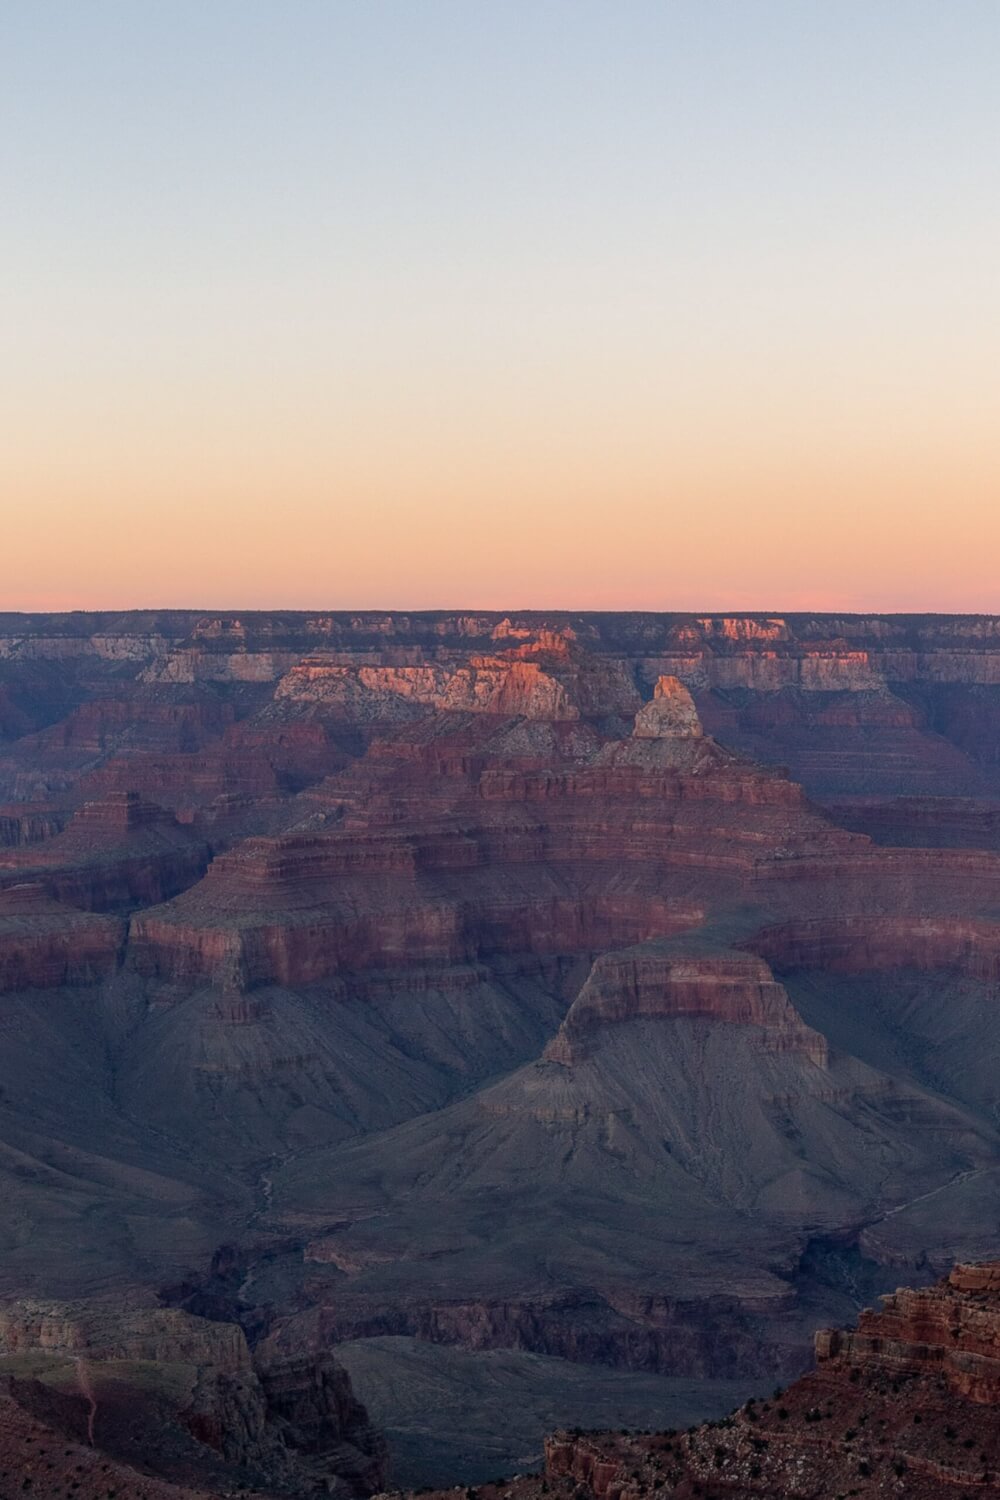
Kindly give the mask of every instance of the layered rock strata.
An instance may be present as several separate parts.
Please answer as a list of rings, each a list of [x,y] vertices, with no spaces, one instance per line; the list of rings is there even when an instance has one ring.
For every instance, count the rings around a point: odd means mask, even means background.
[[[804,1025],[766,963],[750,955],[701,951],[694,945],[676,944],[656,951],[605,957],[598,961],[544,1055],[548,1060],[570,1065],[583,1059],[595,1034],[605,1027],[645,1019],[701,1018],[722,1024],[753,1027],[763,1047],[775,1051],[799,1051],[820,1067],[827,1064],[827,1046],[824,1038]]]
[[[86,912],[49,900],[41,883],[0,887],[0,993],[16,990],[90,984],[113,972],[125,940],[125,923],[115,917]]]
[[[100,801],[84,803],[63,830],[49,839],[0,855],[0,889],[35,880],[57,901],[97,912],[162,901],[196,880],[206,869],[209,858],[208,846],[179,824],[170,813],[132,791],[112,794]]]
[[[7,1292],[177,1283],[281,1343],[282,1359],[326,1358],[338,1336],[391,1334],[651,1369],[693,1379],[796,1371],[812,1324],[849,1318],[851,1298],[996,1248],[996,1044],[1000,623],[990,619],[826,616],[144,612],[118,616],[0,617],[0,1057],[0,1277]],[[299,1415],[280,1418],[308,1446],[314,1412],[337,1386],[310,1365]],[[220,1291],[212,1251],[232,1239],[241,1270]],[[195,1422],[221,1442],[212,1376]],[[280,1403],[301,1375],[288,1369],[274,1387]]]
[[[56,1465],[30,1464],[16,1450],[16,1434],[35,1417],[49,1428],[33,1436],[43,1450],[69,1438],[104,1456],[103,1474],[133,1474],[127,1494],[158,1496],[194,1494],[185,1486],[201,1478],[210,1492],[259,1491],[272,1495],[323,1493],[357,1498],[377,1489],[384,1476],[384,1447],[352,1392],[346,1372],[330,1357],[288,1357],[263,1345],[252,1356],[242,1330],[235,1324],[192,1317],[180,1311],[118,1304],[73,1305],[35,1302],[0,1307],[0,1384],[6,1387],[7,1404],[0,1399],[0,1470],[20,1461],[36,1492]],[[86,1463],[76,1472],[86,1476],[94,1467]]]
[[[865,1310],[855,1332],[822,1331],[816,1339],[817,1368],[784,1391],[749,1401],[729,1417],[681,1432],[558,1432],[546,1441],[544,1473],[469,1490],[475,1500],[533,1500],[542,1495],[589,1500],[642,1500],[653,1495],[688,1500],[830,1500],[835,1497],[905,1496],[909,1500],[1000,1496],[1000,1431],[996,1419],[1000,1394],[1000,1264],[959,1267],[932,1289],[900,1291],[885,1298],[879,1311]]]

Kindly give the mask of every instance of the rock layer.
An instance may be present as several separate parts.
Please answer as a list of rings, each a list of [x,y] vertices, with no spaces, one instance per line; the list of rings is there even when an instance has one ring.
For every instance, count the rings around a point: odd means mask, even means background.
[[[116,918],[79,911],[48,899],[43,885],[29,883],[0,889],[0,992],[92,983],[114,971],[125,937],[125,923]]]
[[[1000,622],[991,619],[757,615],[137,612],[0,618],[0,1271],[5,1296],[146,1295],[242,1324],[255,1346],[249,1372],[195,1359],[186,1437],[215,1462],[261,1409],[264,1349],[287,1364],[272,1380],[286,1451],[315,1447],[321,1412],[347,1399],[325,1362],[337,1337],[376,1333],[654,1370],[678,1378],[785,1376],[801,1368],[814,1322],[850,1321],[856,1299],[962,1259],[996,1254],[998,981]],[[156,1385],[170,1362],[170,1340],[135,1360]]]
[[[1000,1337],[1000,1264],[959,1267],[935,1287],[919,1291],[904,1289],[884,1299],[880,1311],[865,1311],[855,1332],[822,1331],[817,1337],[817,1368],[786,1390],[747,1403],[727,1418],[682,1432],[558,1432],[546,1441],[544,1474],[471,1490],[474,1500],[533,1500],[544,1494],[587,1500],[644,1500],[652,1495],[689,1500],[828,1500],[835,1496],[873,1497],[899,1495],[916,1500],[1000,1495],[1000,1441],[997,1420]]]
[[[194,1496],[186,1483],[199,1475],[212,1493],[254,1490],[273,1494],[334,1493],[345,1497],[364,1496],[378,1488],[384,1474],[384,1448],[351,1390],[347,1373],[328,1356],[290,1358],[263,1345],[252,1355],[238,1325],[199,1318],[174,1310],[116,1304],[69,1305],[37,1302],[0,1307],[0,1383],[6,1386],[7,1402],[0,1397],[0,1473],[15,1464],[34,1481],[28,1488],[47,1494],[38,1485],[63,1464],[29,1464],[24,1451],[33,1442],[59,1459],[59,1443],[74,1439],[104,1458],[102,1474],[116,1473],[129,1495]],[[47,1425],[30,1433],[31,1417]],[[84,1464],[75,1472],[86,1475],[95,1465]]]
[[[766,964],[753,956],[723,952],[701,952],[693,945],[675,947],[634,956],[603,958],[595,967],[545,1054],[547,1059],[569,1065],[584,1058],[589,1040],[601,1027],[647,1018],[699,1017],[724,1024],[755,1027],[765,1049],[800,1051],[819,1067],[827,1064],[827,1048],[824,1038],[804,1025]]]

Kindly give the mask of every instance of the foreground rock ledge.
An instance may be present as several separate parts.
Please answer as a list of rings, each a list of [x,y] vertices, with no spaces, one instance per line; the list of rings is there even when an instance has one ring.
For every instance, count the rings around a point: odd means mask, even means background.
[[[683,1432],[558,1432],[546,1441],[544,1473],[489,1484],[464,1493],[479,1500],[531,1500],[540,1495],[573,1497],[577,1500],[638,1500],[650,1496],[706,1500],[862,1500],[893,1495],[918,1500],[952,1496],[959,1500],[1000,1496],[1000,1263],[959,1265],[933,1288],[900,1290],[882,1299],[880,1308],[863,1310],[855,1331],[820,1330],[816,1338],[817,1368],[786,1389],[747,1403],[730,1416]]]

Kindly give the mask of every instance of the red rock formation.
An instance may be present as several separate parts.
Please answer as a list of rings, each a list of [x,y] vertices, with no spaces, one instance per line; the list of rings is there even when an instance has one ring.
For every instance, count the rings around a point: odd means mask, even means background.
[[[753,956],[726,952],[706,952],[682,943],[657,949],[604,957],[597,963],[545,1054],[549,1060],[571,1065],[585,1056],[592,1036],[603,1027],[643,1018],[701,1017],[725,1024],[759,1028],[762,1047],[770,1051],[799,1050],[821,1067],[827,1064],[827,1046],[824,1038],[804,1025],[766,964]]]
[[[248,1295],[331,1314],[335,1329],[409,1333],[706,1374],[791,1365],[802,1347],[803,1307],[836,1305],[838,1279],[815,1265],[856,1256],[875,1285],[885,1266],[988,1251],[995,1095],[988,1073],[995,982],[1000,621],[951,618],[386,613],[0,617],[0,797],[21,799],[0,820],[0,886],[39,881],[47,898],[0,914],[0,983],[19,989],[96,981],[118,964],[122,926],[87,911],[152,905],[133,919],[120,975],[92,995],[29,995],[7,1002],[0,1166],[11,1193],[2,1268],[27,1266],[35,1225],[65,1211],[74,1233],[47,1233],[46,1253],[115,1260],[107,1276],[187,1274],[218,1228],[268,1242],[247,1278]],[[789,991],[834,1046],[802,1022],[767,965],[857,974],[923,969],[933,981],[789,981]],[[829,797],[911,797],[885,820],[811,806],[799,781]],[[699,946],[622,953],[700,926]],[[925,1021],[939,992],[949,1056],[927,1059],[939,1033]],[[191,1413],[200,1433],[222,1441],[213,1397]],[[438,1243],[438,1228],[459,1212],[471,1249]],[[172,1207],[152,1226],[142,1195],[163,1185]],[[271,1231],[296,1242],[273,1266]],[[868,1029],[863,1002],[877,988],[882,1008]]]
[[[282,782],[270,757],[252,752],[244,753],[215,748],[198,754],[125,753],[113,756],[93,771],[81,776],[76,790],[85,797],[100,800],[134,791],[173,810],[187,821],[192,821],[196,812],[222,796],[245,796],[260,801],[279,796]]]
[[[510,732],[509,721],[467,734],[465,719],[444,715],[451,733],[437,721],[395,734],[309,796],[342,819],[332,831],[249,840],[214,862],[205,880],[169,905],[135,919],[133,951],[139,971],[181,981],[214,975],[238,983],[310,983],[341,971],[427,961],[465,962],[490,953],[590,953],[683,929],[701,902],[662,895],[667,870],[709,873],[718,888],[756,876],[779,851],[782,869],[794,852],[803,860],[869,849],[868,841],[836,829],[813,813],[795,785],[718,752],[706,737],[692,733],[689,706],[680,698],[685,734],[665,734],[651,744],[696,746],[701,762],[687,767],[624,763],[590,747],[583,765],[574,742],[555,742],[556,763],[538,767],[536,755],[502,756],[490,739]]]
[[[698,737],[704,732],[694,702],[689,692],[676,677],[660,676],[655,684],[654,698],[636,713],[634,733],[637,738]]]
[[[537,638],[499,655],[470,655],[465,662],[443,664],[348,666],[318,655],[296,665],[279,684],[274,699],[284,705],[311,705],[356,721],[405,720],[427,709],[556,720],[575,720],[583,716],[635,711],[640,699],[626,663],[596,658],[579,651],[564,635],[542,631]]]
[[[49,805],[12,804],[0,809],[0,847],[17,847],[42,841],[61,831],[70,816],[69,812]]]
[[[822,1331],[817,1337],[818,1369],[770,1397],[751,1400],[729,1417],[681,1432],[557,1432],[545,1442],[545,1474],[472,1489],[475,1500],[535,1500],[542,1495],[588,1500],[646,1500],[652,1496],[694,1500],[824,1500],[852,1496],[865,1500],[898,1495],[910,1500],[967,1500],[1000,1496],[1000,1265],[960,1266],[935,1287],[919,1291],[902,1290],[885,1299],[881,1310],[863,1312],[856,1332]]]
[[[906,969],[922,971],[948,970],[992,983],[1000,979],[1000,924],[984,921],[909,916],[899,917],[856,915],[786,924],[766,929],[751,940],[752,949],[781,970],[818,968],[837,973],[859,973]]]
[[[137,699],[129,695],[113,698],[94,698],[82,704],[63,720],[35,735],[31,749],[41,758],[54,751],[69,750],[93,754],[125,748],[165,752],[195,751],[221,735],[234,720],[234,707],[212,696],[190,701],[163,700],[147,694]]]
[[[878,1310],[864,1309],[855,1331],[824,1330],[817,1335],[816,1349],[821,1369],[827,1361],[838,1374],[843,1366],[863,1372],[868,1378],[878,1371],[895,1380],[904,1377],[930,1378],[958,1398],[995,1409],[1000,1405],[1000,1262],[956,1266],[944,1281],[925,1289],[903,1288],[884,1298]]]
[[[252,840],[216,860],[202,884],[168,906],[142,913],[133,920],[131,954],[140,972],[181,981],[210,977],[245,986],[260,983],[305,984],[348,970],[408,966],[429,961],[468,962],[488,953],[571,953],[681,930],[700,919],[700,909],[640,890],[625,901],[611,889],[567,891],[539,870],[521,869],[515,885],[490,865],[484,841],[448,832],[421,839],[335,834]]]
[[[63,1463],[30,1463],[30,1459],[78,1457],[72,1446],[59,1454],[67,1439],[82,1444],[103,1462],[74,1465],[69,1490],[107,1497],[108,1490],[91,1491],[79,1476],[101,1477],[114,1488],[113,1475],[126,1486],[120,1494],[170,1500],[250,1489],[271,1494],[335,1493],[345,1499],[371,1494],[383,1481],[385,1452],[342,1368],[329,1355],[292,1357],[262,1344],[252,1357],[242,1330],[234,1323],[199,1318],[174,1310],[134,1306],[119,1304],[20,1303],[0,1310],[0,1395],[0,1477],[16,1464],[35,1481],[26,1487],[41,1495],[63,1491],[40,1488],[48,1476],[63,1472]],[[192,1491],[184,1484],[200,1475],[209,1489]]]
[[[114,970],[124,944],[125,924],[117,918],[77,910],[49,900],[41,883],[10,886],[0,890],[0,992],[22,989],[91,983]]]
[[[25,882],[27,877],[39,882],[58,901],[95,911],[161,901],[197,879],[208,863],[208,848],[177,822],[170,813],[132,792],[113,794],[100,801],[84,804],[63,831],[37,845],[32,844],[0,856],[0,888]]]
[[[115,742],[114,704],[133,702],[133,720],[148,706],[149,725],[121,724],[126,739],[164,748],[186,715],[214,713],[208,691],[223,696],[222,714],[237,702],[274,700],[279,716],[320,710],[368,724],[438,708],[596,716],[636,712],[633,681],[675,675],[695,693],[710,731],[726,719],[728,740],[744,751],[790,765],[811,789],[830,793],[997,792],[1000,639],[993,619],[952,617],[570,615],[247,615],[235,620],[168,613],[126,617],[6,617],[0,625],[0,654],[20,676],[9,723],[16,738],[48,723],[64,757],[97,753]],[[57,723],[67,686],[47,679],[55,667],[80,675],[61,713],[73,712],[64,730]],[[81,765],[63,760],[61,786],[76,780]],[[30,702],[31,671],[45,704]]]
[[[879,844],[888,846],[945,847],[1000,850],[1000,806],[983,800],[945,797],[907,797],[886,799],[872,798],[834,801],[827,809],[832,819],[841,826],[868,835]]]

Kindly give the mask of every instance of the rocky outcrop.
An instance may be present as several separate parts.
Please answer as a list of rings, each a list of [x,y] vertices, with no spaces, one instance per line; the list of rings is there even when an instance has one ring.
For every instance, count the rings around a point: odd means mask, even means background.
[[[827,1044],[822,1036],[804,1025],[766,963],[753,956],[722,951],[703,951],[683,944],[600,958],[545,1054],[548,1059],[568,1066],[585,1056],[593,1035],[602,1028],[642,1019],[701,1018],[723,1024],[755,1028],[763,1048],[772,1051],[798,1050],[819,1066],[827,1065]]]
[[[928,1289],[903,1288],[882,1299],[880,1308],[863,1310],[855,1331],[823,1330],[817,1335],[816,1350],[821,1369],[829,1362],[836,1373],[855,1370],[869,1378],[879,1373],[893,1380],[929,1380],[940,1388],[942,1382],[952,1396],[997,1410],[1000,1400],[1000,1263],[956,1266],[945,1280]]]
[[[68,819],[69,812],[45,805],[34,806],[14,804],[5,808],[0,808],[0,847],[18,847],[39,842],[61,831]]]
[[[56,1431],[82,1440],[117,1465],[131,1465],[174,1486],[197,1472],[211,1489],[258,1489],[280,1494],[331,1493],[345,1497],[366,1496],[379,1487],[384,1475],[384,1446],[352,1392],[348,1375],[329,1355],[289,1357],[264,1345],[252,1356],[240,1326],[164,1308],[102,1302],[77,1305],[35,1302],[0,1307],[0,1378],[15,1405],[49,1421]],[[2,1411],[0,1407],[0,1471],[3,1466]]]
[[[45,841],[0,855],[0,889],[30,880],[42,884],[52,899],[89,910],[102,911],[163,901],[200,877],[209,862],[209,847],[162,808],[132,791],[111,794],[99,801],[84,803],[63,831]]]
[[[252,1364],[244,1336],[238,1325],[204,1320],[172,1309],[93,1302],[65,1303],[32,1299],[0,1305],[0,1358],[31,1352],[77,1356],[85,1353],[91,1361],[155,1363],[173,1360],[188,1364],[210,1364],[225,1374],[247,1374]]]
[[[604,1432],[559,1431],[546,1440],[544,1473],[471,1490],[474,1500],[535,1500],[542,1495],[588,1500],[644,1500],[653,1496],[676,1496],[680,1500],[825,1500],[838,1495],[874,1499],[897,1494],[911,1500],[1000,1496],[1000,1437],[997,1424],[1000,1309],[1000,1266],[958,1266],[944,1282],[923,1291],[902,1290],[884,1299],[881,1310],[863,1312],[856,1332],[822,1331],[817,1337],[817,1368],[785,1390],[749,1401],[728,1417],[684,1431]]]
[[[354,1395],[347,1372],[330,1354],[285,1356],[271,1351],[265,1342],[255,1353],[254,1368],[264,1396],[267,1423],[280,1435],[280,1441],[320,1483],[334,1476],[340,1489],[354,1495],[369,1495],[385,1481],[386,1445],[372,1427],[367,1412]]]
[[[72,1496],[74,1500],[104,1500],[118,1496],[133,1500],[220,1500],[232,1494],[231,1481],[224,1481],[225,1488],[209,1489],[157,1478],[143,1466],[135,1466],[112,1458],[107,1452],[91,1444],[87,1434],[87,1401],[83,1397],[60,1400],[47,1385],[36,1379],[15,1378],[0,1382],[0,1438],[0,1482],[6,1495]],[[258,1490],[241,1489],[242,1500],[270,1500]]]
[[[276,688],[275,702],[284,705],[309,705],[360,722],[406,720],[427,709],[553,720],[575,720],[583,716],[634,712],[640,698],[626,663],[609,661],[582,653],[565,634],[542,631],[536,640],[512,648],[501,655],[471,655],[466,662],[351,666],[321,656],[308,658],[293,667]]]
[[[638,738],[653,739],[677,737],[682,738],[700,737],[703,731],[694,702],[689,692],[677,677],[661,676],[656,681],[653,699],[636,714],[633,733]]]
[[[855,915],[780,925],[763,931],[750,940],[753,949],[780,970],[821,969],[836,973],[863,973],[902,969],[929,972],[945,970],[992,983],[1000,979],[1000,924],[984,921],[908,916],[902,917]]]
[[[118,918],[80,911],[49,900],[41,883],[10,886],[0,890],[0,992],[30,988],[52,988],[64,985],[90,984],[112,972],[125,942],[125,923]]]

